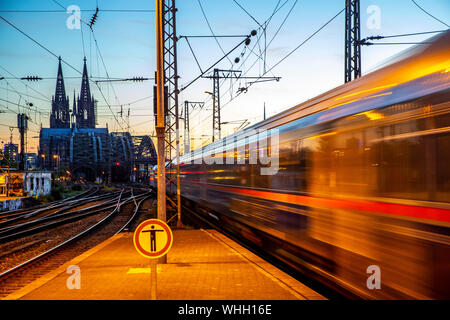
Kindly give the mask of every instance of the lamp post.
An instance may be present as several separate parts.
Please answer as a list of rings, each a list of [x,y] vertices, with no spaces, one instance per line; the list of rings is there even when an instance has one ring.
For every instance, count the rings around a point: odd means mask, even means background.
[[[45,165],[45,154],[41,154],[42,161],[43,167],[44,170],[46,166]]]
[[[59,162],[60,156],[56,154],[54,154],[53,157],[55,160],[55,162],[56,166],[54,168],[57,174],[59,180]]]

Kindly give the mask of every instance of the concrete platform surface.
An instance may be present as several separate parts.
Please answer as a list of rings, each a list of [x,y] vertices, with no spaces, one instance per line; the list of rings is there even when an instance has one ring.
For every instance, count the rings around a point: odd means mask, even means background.
[[[158,264],[157,300],[290,300],[325,299],[322,296],[260,258],[238,244],[214,230],[178,230],[174,231],[174,243],[167,256],[167,264]],[[124,299],[145,300],[150,299],[150,261],[138,254],[133,245],[132,233],[122,233],[111,238],[31,283],[25,287],[9,295],[4,299],[81,300],[89,299],[96,300],[109,300]],[[78,266],[80,271],[80,289],[74,288],[74,273],[67,273],[68,268],[73,265]]]

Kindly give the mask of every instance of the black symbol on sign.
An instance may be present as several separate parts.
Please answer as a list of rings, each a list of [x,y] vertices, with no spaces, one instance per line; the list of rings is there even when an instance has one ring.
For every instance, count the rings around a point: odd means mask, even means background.
[[[152,224],[150,228],[153,230],[145,230],[141,232],[149,232],[150,234],[150,250],[151,252],[155,252],[156,250],[156,232],[162,232],[165,230],[154,230],[155,226],[153,225]]]

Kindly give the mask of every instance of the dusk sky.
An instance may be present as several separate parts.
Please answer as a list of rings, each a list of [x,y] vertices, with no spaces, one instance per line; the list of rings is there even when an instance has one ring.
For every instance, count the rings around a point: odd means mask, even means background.
[[[83,56],[87,58],[89,77],[106,77],[106,70],[110,78],[153,77],[156,65],[155,48],[155,2],[140,0],[125,1],[113,0],[64,0],[14,1],[0,0],[0,15],[35,40],[78,70],[82,72]],[[230,99],[236,96],[237,88],[246,86],[245,79],[231,85],[229,80],[221,85],[222,121],[248,120],[252,123],[262,120],[264,102],[268,117],[342,84],[344,79],[344,12],[336,19],[266,75],[281,77],[279,82],[258,83],[229,103]],[[237,0],[247,10],[251,17],[232,0],[177,0],[177,35],[212,35],[200,6],[201,5],[215,35],[246,35],[270,17],[278,3],[284,4],[267,25],[266,38],[268,44],[286,18],[286,21],[267,49],[267,69],[273,66],[336,14],[344,8],[345,0],[288,1],[268,0]],[[0,140],[7,143],[10,133],[8,126],[17,126],[15,112],[26,112],[30,117],[27,152],[37,152],[39,126],[49,127],[49,113],[51,109],[51,98],[54,93],[58,63],[57,58],[5,22],[0,19],[0,78],[0,109],[7,113],[0,113]],[[450,0],[416,0],[418,4],[445,23],[437,21],[417,7],[411,0],[361,0],[361,26],[362,38],[373,35],[392,35],[427,31],[444,30],[450,22]],[[152,88],[154,81],[130,82],[101,83],[100,87],[112,111],[95,85],[91,82],[91,90],[98,103],[98,127],[104,127],[108,123],[109,131],[121,131],[128,126],[126,115],[130,107],[130,128],[133,135],[152,134],[154,130]],[[200,145],[202,135],[210,135],[212,124],[211,98],[204,91],[212,91],[212,80],[200,79],[179,95],[180,108],[185,100],[206,102],[205,109],[192,111],[190,134],[199,139],[195,141],[196,146]],[[262,76],[263,62],[249,50],[256,44],[257,35],[247,49],[240,47],[218,65],[219,68],[241,70],[248,76]],[[94,9],[98,5],[100,10],[140,9],[152,11],[100,11],[93,28],[100,54],[88,27],[82,24],[82,29],[70,29],[65,25],[69,16],[58,3],[65,7],[76,5],[82,10]],[[362,48],[362,74],[372,71],[378,64],[411,45],[381,45]],[[190,39],[190,43],[203,70],[224,55],[214,38]],[[200,71],[185,40],[178,41],[178,63],[181,87],[199,75]],[[66,91],[72,108],[73,94],[80,94],[81,75],[63,63]],[[388,39],[379,42],[419,42],[434,34]],[[219,43],[226,53],[241,40],[237,38],[220,38]],[[380,9],[379,29],[369,28],[373,12],[367,12],[374,6]],[[239,124],[223,125],[222,136],[232,133]],[[28,82],[15,79],[26,76],[38,76],[45,79],[37,82]],[[81,19],[89,22],[94,11],[81,11]],[[18,107],[30,101],[40,113]],[[264,48],[264,36],[254,50],[257,55]],[[18,129],[13,130],[13,142],[18,143],[19,138]],[[232,62],[242,52],[241,61],[247,60],[244,64]],[[122,106],[124,113],[123,119],[118,113]],[[99,54],[104,58],[105,70]],[[113,112],[121,124],[116,123]]]

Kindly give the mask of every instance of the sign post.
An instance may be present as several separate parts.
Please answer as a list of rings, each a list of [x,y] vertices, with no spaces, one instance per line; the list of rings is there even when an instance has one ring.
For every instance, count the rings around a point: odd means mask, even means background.
[[[141,223],[136,229],[133,236],[133,242],[138,253],[147,258],[151,259],[151,300],[156,300],[157,296],[156,294],[157,290],[157,263],[159,258],[167,254],[171,247],[173,242],[173,235],[171,229],[164,221],[157,219],[148,219]]]
[[[157,298],[157,259],[151,259],[151,300],[156,300]]]

